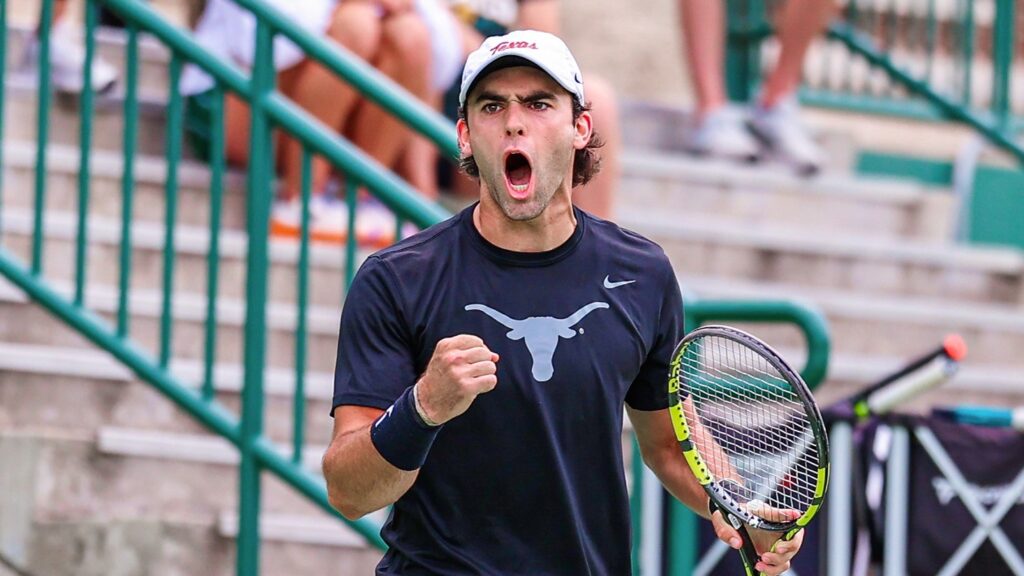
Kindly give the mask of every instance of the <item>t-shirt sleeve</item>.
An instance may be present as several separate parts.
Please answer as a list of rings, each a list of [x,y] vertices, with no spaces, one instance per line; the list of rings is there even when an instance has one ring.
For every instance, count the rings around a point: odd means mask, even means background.
[[[652,411],[668,408],[668,380],[669,366],[674,348],[683,335],[683,306],[680,288],[670,265],[666,260],[664,268],[665,276],[662,286],[662,298],[657,321],[656,334],[650,351],[642,366],[638,375],[627,392],[625,400],[630,407],[639,410]]]
[[[410,333],[402,308],[397,278],[382,259],[371,257],[362,266],[354,279],[347,295],[341,318],[334,382],[332,410],[341,405],[356,405],[386,409],[409,386],[415,383],[416,377]]]

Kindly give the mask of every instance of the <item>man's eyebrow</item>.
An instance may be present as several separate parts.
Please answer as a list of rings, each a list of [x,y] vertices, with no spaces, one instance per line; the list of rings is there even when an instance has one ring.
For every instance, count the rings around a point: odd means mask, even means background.
[[[528,103],[546,100],[552,100],[556,98],[553,92],[545,90],[538,90],[522,96],[516,96],[512,98],[506,95],[501,95],[495,92],[489,91],[482,92],[473,99],[477,102],[507,102],[511,100],[516,100],[523,103]]]
[[[543,90],[539,90],[518,98],[520,102],[528,103],[545,100],[552,100],[556,98],[555,94],[552,92]]]
[[[490,102],[494,101],[501,102],[506,102],[510,99],[506,96],[503,96],[491,91],[483,91],[476,96],[474,100],[478,102],[486,101]]]

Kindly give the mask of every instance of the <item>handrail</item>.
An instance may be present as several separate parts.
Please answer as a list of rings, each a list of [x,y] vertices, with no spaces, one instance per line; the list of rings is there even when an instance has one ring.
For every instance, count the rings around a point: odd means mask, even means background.
[[[915,77],[912,73],[899,66],[884,52],[878,49],[870,38],[860,33],[851,25],[844,23],[835,23],[828,29],[828,37],[843,42],[852,52],[863,57],[872,65],[884,71],[892,79],[912,93],[922,97],[948,119],[967,125],[983,136],[990,142],[1010,155],[1019,163],[1024,164],[1024,148],[1017,143],[1010,132],[1006,132],[998,124],[1005,126],[1005,122],[997,119],[991,122],[985,120],[981,114],[975,113],[965,106],[931,88],[928,83]]]

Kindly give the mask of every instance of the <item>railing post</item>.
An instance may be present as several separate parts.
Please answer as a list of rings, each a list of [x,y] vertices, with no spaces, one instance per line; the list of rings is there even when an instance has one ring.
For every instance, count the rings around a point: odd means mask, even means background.
[[[251,81],[251,136],[248,169],[248,245],[246,302],[247,306],[244,357],[245,382],[242,397],[240,452],[241,458],[239,488],[239,525],[236,568],[238,576],[254,576],[259,574],[259,542],[260,462],[254,447],[262,434],[263,420],[263,378],[265,343],[265,309],[267,298],[268,252],[268,223],[274,177],[271,131],[265,107],[267,98],[274,88],[275,72],[273,65],[273,32],[267,22],[259,20],[257,26],[255,60]]]
[[[760,0],[727,0],[726,5],[726,38],[725,55],[726,89],[730,100],[736,102],[749,102],[752,97],[752,90],[759,79],[761,34],[766,25],[764,3]]]
[[[46,175],[50,98],[50,81],[49,70],[50,54],[49,41],[51,33],[53,13],[53,0],[43,0],[40,13],[39,30],[38,97],[36,147],[34,222],[31,263],[33,275],[41,275],[43,268],[43,254]]]
[[[964,11],[961,23],[961,49],[963,61],[963,66],[961,80],[962,84],[961,97],[961,102],[964,107],[970,109],[972,104],[973,88],[972,84],[975,36],[976,38],[974,0],[966,0],[964,4]]]
[[[74,303],[79,306],[84,306],[87,272],[88,224],[90,187],[92,132],[94,101],[94,95],[92,87],[92,67],[96,51],[95,30],[98,23],[98,8],[93,1],[87,1],[84,6],[85,38],[85,58],[82,73],[82,89],[80,97],[79,116],[80,126],[79,137],[78,208],[75,277],[75,290]]]
[[[138,107],[138,27],[134,22],[126,22],[127,40],[125,62],[125,84],[123,150],[123,171],[121,181],[122,203],[121,235],[118,303],[117,332],[119,338],[127,338],[130,330],[129,299],[132,255],[131,250],[132,240],[131,227],[133,216],[135,171],[134,155],[137,139]]]
[[[996,12],[993,35],[993,83],[991,108],[997,124],[1004,131],[1009,130],[1011,117],[1010,112],[1010,78],[1015,47],[1014,42],[1015,4],[1014,0],[997,0]]]

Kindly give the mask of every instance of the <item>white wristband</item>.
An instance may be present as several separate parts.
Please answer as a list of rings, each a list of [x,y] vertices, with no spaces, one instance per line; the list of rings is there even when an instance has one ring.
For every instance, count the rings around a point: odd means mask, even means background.
[[[435,427],[440,426],[440,423],[435,422],[428,417],[425,412],[418,397],[418,385],[413,385],[413,394],[414,406],[418,415],[427,426]]]

